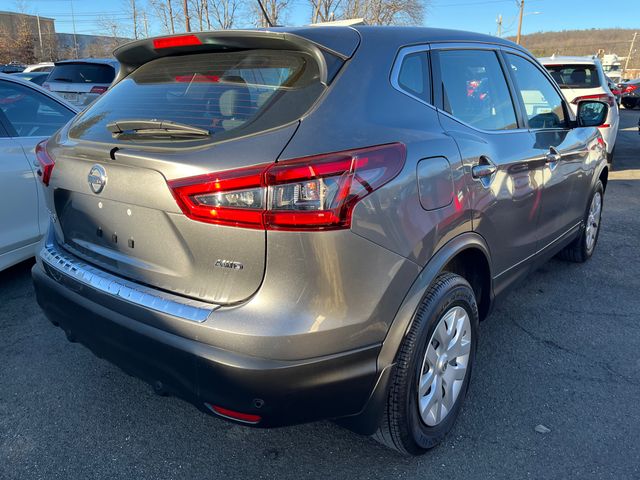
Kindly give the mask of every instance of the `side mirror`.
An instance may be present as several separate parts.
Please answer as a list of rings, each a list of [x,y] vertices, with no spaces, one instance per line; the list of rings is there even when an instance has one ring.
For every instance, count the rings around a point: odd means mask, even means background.
[[[578,125],[581,127],[597,127],[603,125],[606,121],[609,110],[608,104],[601,102],[588,100],[590,101],[582,101],[578,103],[577,118]]]

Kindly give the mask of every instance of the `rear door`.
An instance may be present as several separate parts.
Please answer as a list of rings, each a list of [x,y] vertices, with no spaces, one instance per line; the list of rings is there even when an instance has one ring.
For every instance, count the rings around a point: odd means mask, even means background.
[[[528,126],[534,138],[534,150],[536,155],[545,159],[543,170],[544,185],[539,226],[538,249],[542,249],[559,240],[580,222],[584,214],[591,177],[596,163],[589,164],[588,142],[593,134],[591,129],[570,129],[568,107],[560,94],[541,68],[530,60],[515,52],[504,52],[505,59],[514,82]]]
[[[181,208],[170,185],[176,182],[194,189],[216,191],[230,176],[260,178],[253,167],[274,163],[296,130],[298,120],[320,96],[326,87],[320,80],[320,68],[314,57],[306,53],[273,49],[249,49],[240,51],[196,53],[164,57],[149,61],[116,85],[77,118],[67,131],[50,143],[48,150],[56,162],[51,181],[50,202],[59,219],[56,228],[59,242],[75,255],[114,273],[152,286],[210,302],[225,304],[243,301],[260,287],[266,266],[266,232],[258,225],[253,228],[236,228],[234,221],[223,218],[224,208],[238,209],[250,213],[261,212],[260,203],[265,200],[251,188],[242,188],[230,194],[193,195],[190,202],[197,204],[201,213],[197,218]],[[167,121],[197,129],[205,136],[186,137],[165,135],[161,132],[135,128],[131,122],[139,119]],[[113,131],[119,121],[124,127],[120,134]]]
[[[491,251],[494,272],[502,281],[496,282],[496,291],[527,272],[526,260],[536,252],[537,229],[543,179],[541,159],[534,151],[534,140],[524,124],[499,53],[491,47],[472,45],[444,45],[433,50],[435,63],[435,90],[440,110],[440,121],[445,131],[455,139],[460,150],[468,178],[474,212],[473,229],[486,239]]]
[[[0,206],[0,253],[35,242],[43,231],[48,218],[41,192],[37,188],[34,148],[37,143],[52,134],[70,120],[74,115],[73,111],[36,90],[18,83],[7,81],[0,81],[0,120],[2,121],[4,138],[0,138],[2,157],[0,161]]]

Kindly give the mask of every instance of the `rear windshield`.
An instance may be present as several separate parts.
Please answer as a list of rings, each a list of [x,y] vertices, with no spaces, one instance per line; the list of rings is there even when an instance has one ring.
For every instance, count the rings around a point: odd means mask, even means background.
[[[55,66],[50,75],[49,82],[79,83],[102,84],[109,84],[115,79],[115,69],[109,65],[101,64],[84,63],[80,64],[63,64]]]
[[[601,86],[596,67],[595,65],[547,65],[546,68],[560,87],[569,88],[596,88]]]
[[[298,118],[307,111],[324,89],[316,61],[307,53],[279,50],[245,50],[240,52],[205,53],[159,58],[142,66],[116,85],[76,120],[69,133],[71,137],[110,142],[115,141],[106,127],[111,122],[122,120],[166,120],[209,130],[211,142],[256,132],[282,125]],[[168,140],[128,137],[121,142],[152,143]]]

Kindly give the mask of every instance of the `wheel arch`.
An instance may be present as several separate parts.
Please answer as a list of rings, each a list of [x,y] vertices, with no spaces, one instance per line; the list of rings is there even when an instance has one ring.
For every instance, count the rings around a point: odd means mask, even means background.
[[[416,279],[406,295],[383,342],[378,358],[379,379],[364,409],[355,416],[338,419],[338,423],[360,434],[371,435],[376,431],[381,420],[388,392],[390,378],[398,349],[411,327],[414,316],[429,288],[442,271],[451,271],[464,277],[473,287],[480,288],[480,302],[479,307],[482,319],[489,314],[494,296],[491,269],[491,256],[484,238],[475,232],[466,232],[454,238],[440,248],[423,269]],[[482,270],[483,280],[476,274]],[[484,284],[479,287],[480,280]]]

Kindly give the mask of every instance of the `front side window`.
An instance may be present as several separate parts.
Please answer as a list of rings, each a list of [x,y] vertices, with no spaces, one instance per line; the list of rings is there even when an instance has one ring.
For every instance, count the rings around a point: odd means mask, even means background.
[[[520,56],[507,53],[506,57],[516,82],[518,92],[525,107],[529,127],[534,129],[547,128],[564,128],[566,124],[562,98],[547,78],[534,64]]]
[[[23,137],[40,136],[50,136],[69,121],[75,115],[72,111],[47,96],[27,87],[11,82],[0,82],[0,109],[15,132],[15,136]]]
[[[450,114],[471,126],[485,130],[505,130],[517,128],[516,114],[505,77],[495,52],[486,50],[444,50],[439,52],[439,59],[442,83],[443,107]]]

